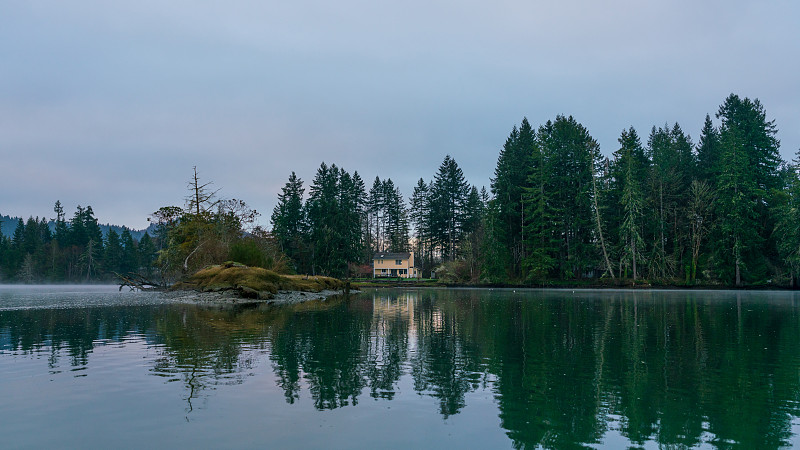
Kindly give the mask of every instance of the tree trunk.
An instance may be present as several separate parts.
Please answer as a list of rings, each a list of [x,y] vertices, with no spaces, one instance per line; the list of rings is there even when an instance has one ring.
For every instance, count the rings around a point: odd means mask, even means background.
[[[634,238],[632,241],[632,262],[633,278],[634,282],[637,278],[637,274],[636,253],[636,241]]]
[[[597,193],[596,182],[594,174],[594,168],[592,164],[592,182],[594,194],[594,206],[596,219],[596,223],[597,227],[602,250],[607,269],[613,279],[616,279],[608,257],[602,231],[601,223],[597,199],[598,194]]]

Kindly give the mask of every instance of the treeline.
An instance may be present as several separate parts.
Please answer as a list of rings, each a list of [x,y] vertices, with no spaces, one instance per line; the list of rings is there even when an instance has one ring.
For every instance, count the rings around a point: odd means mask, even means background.
[[[374,251],[414,251],[423,276],[461,282],[541,284],[590,279],[621,283],[644,281],[669,284],[796,285],[800,266],[800,159],[790,164],[780,159],[775,121],[768,120],[761,102],[731,94],[717,110],[718,126],[707,115],[697,144],[676,124],[652,128],[645,142],[632,127],[622,131],[612,157],[604,157],[588,130],[572,117],[558,116],[535,129],[526,119],[513,128],[501,149],[489,192],[468,183],[455,160],[447,155],[430,181],[420,178],[407,202],[392,180],[376,177],[369,190],[360,175],[322,162],[307,191],[294,172],[282,189],[271,217],[272,232],[254,226],[258,213],[239,200],[218,199],[208,183],[200,183],[195,169],[183,207],[165,206],[151,215],[155,231],[137,242],[126,229],[103,236],[90,207],[80,208],[69,222],[58,202],[53,232],[45,219],[20,220],[12,238],[0,238],[0,278],[13,282],[57,281],[74,282],[112,280],[116,274],[133,272],[163,284],[206,265],[231,260],[278,271],[338,276],[370,276]]]
[[[16,282],[93,282],[108,281],[115,278],[114,273],[134,272],[151,273],[158,249],[157,244],[146,232],[138,243],[133,237],[129,229],[123,228],[121,234],[111,227],[105,237],[90,205],[84,208],[78,205],[72,218],[67,220],[62,204],[58,201],[54,205],[55,225],[52,231],[46,218],[30,218],[26,221],[18,219],[12,237],[0,236],[0,280]]]
[[[309,188],[309,197],[304,200],[304,184],[293,171],[283,189],[271,218],[273,226],[272,233],[298,273],[324,274],[335,276],[369,276],[373,252],[416,250],[422,267],[429,272],[434,265],[444,260],[455,260],[466,248],[463,242],[479,228],[485,205],[476,188],[466,182],[462,171],[450,156],[446,156],[433,180],[427,183],[421,178],[415,190],[409,207],[391,179],[376,178],[368,192],[358,172],[352,174],[334,165],[321,164]],[[417,232],[413,239],[409,239],[412,225]]]
[[[707,116],[697,146],[678,124],[653,127],[645,144],[632,127],[622,132],[612,158],[603,158],[595,140],[571,117],[560,116],[535,130],[525,121],[511,133],[500,154],[492,185],[493,196],[490,209],[491,232],[499,250],[485,274],[489,279],[539,282],[551,279],[575,279],[600,276],[612,278],[687,283],[759,284],[775,282],[795,284],[800,237],[797,231],[797,165],[786,165],[780,158],[775,123],[768,120],[761,102],[730,95],[718,109],[719,127]]]
[[[322,163],[305,201],[303,183],[292,173],[272,214],[273,234],[297,271],[333,275],[368,274],[373,251],[415,251],[423,274],[471,282],[546,284],[553,281],[607,278],[616,282],[638,280],[675,284],[795,284],[800,266],[800,181],[797,161],[789,165],[780,159],[775,121],[768,120],[761,102],[731,94],[717,110],[718,126],[707,115],[697,144],[676,124],[652,128],[645,142],[632,127],[622,131],[612,157],[604,157],[588,130],[572,117],[558,116],[535,129],[526,119],[513,128],[501,150],[491,185],[491,194],[467,183],[455,160],[448,155],[431,181],[419,180],[407,205],[391,180],[376,179],[368,193],[360,176]]]
[[[259,213],[240,200],[219,198],[209,182],[201,183],[195,169],[187,186],[188,192],[183,207],[173,206],[161,207],[148,218],[152,225],[138,242],[128,228],[123,228],[120,234],[111,226],[105,237],[91,207],[78,207],[73,217],[67,221],[61,202],[56,202],[54,209],[56,215],[52,232],[45,218],[30,218],[26,223],[19,219],[12,237],[0,237],[0,281],[29,283],[44,282],[92,283],[99,282],[129,283],[134,286],[164,286],[207,265],[232,260],[281,272],[288,272],[287,260],[270,234],[254,224]]]

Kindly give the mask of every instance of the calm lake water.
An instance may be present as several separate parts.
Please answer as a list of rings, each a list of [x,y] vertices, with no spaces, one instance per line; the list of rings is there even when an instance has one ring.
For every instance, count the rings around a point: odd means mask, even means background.
[[[117,287],[4,287],[0,287],[0,442],[2,448],[479,448],[616,448],[635,447],[770,448],[800,446],[800,296],[789,292],[470,290],[376,290],[344,298],[277,308],[219,308],[173,303],[151,293],[117,292]]]

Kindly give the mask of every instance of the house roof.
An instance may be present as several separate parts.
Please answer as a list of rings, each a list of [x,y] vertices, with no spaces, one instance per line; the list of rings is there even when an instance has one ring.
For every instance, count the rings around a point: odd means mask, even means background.
[[[407,252],[405,253],[380,252],[379,253],[375,253],[373,259],[410,259],[411,254]]]

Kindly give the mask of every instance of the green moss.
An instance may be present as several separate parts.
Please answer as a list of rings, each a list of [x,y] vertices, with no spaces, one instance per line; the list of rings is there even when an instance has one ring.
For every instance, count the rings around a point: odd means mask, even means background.
[[[344,283],[340,280],[328,277],[290,276],[280,275],[272,271],[257,267],[250,267],[234,262],[227,262],[223,264],[211,266],[198,271],[187,279],[174,285],[172,289],[193,289],[203,291],[237,290],[252,293],[252,291],[274,294],[281,290],[293,291],[318,292],[324,290],[339,290],[344,289]]]

